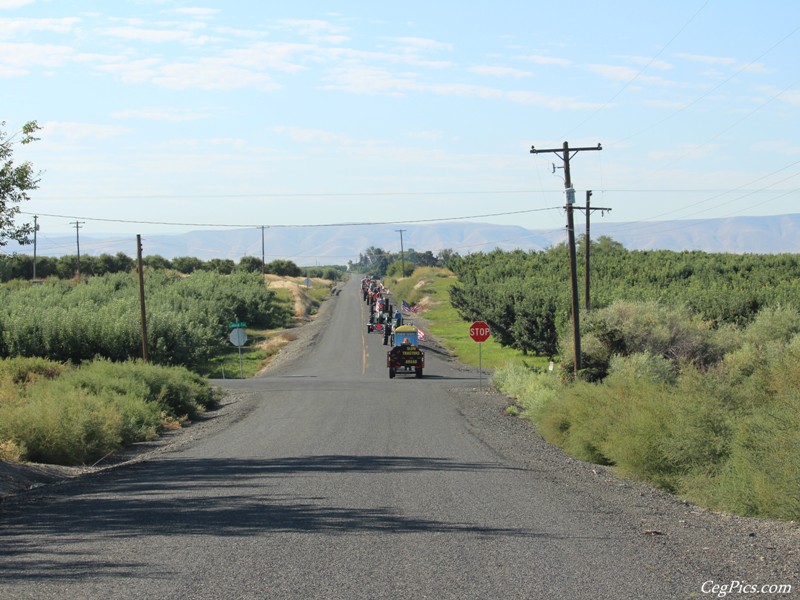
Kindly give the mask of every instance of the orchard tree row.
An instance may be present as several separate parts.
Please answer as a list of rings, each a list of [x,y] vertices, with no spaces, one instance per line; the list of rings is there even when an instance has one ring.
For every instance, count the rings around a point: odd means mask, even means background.
[[[0,285],[0,358],[17,357],[40,357],[58,361],[77,363],[99,357],[120,361],[141,357],[141,335],[138,279],[134,273],[115,273],[87,278],[83,283],[53,278],[36,285],[25,282]],[[145,294],[147,301],[149,356],[156,364],[179,365],[195,369],[228,345],[229,323],[243,320],[251,326],[265,329],[285,326],[291,322],[290,311],[265,284],[260,274],[241,272],[226,275],[198,270],[189,278],[168,270],[154,270],[145,277]]]
[[[591,309],[606,307],[618,301],[652,302],[683,308],[715,327],[727,324],[742,327],[752,322],[761,309],[768,307],[800,307],[800,256],[792,254],[766,255],[715,254],[703,252],[629,251],[610,238],[603,237],[591,244]],[[567,333],[570,322],[570,305],[569,265],[566,245],[560,245],[544,251],[498,251],[452,258],[448,264],[460,280],[451,291],[451,303],[465,320],[486,320],[499,343],[527,352],[553,356],[559,352],[559,334]],[[578,277],[583,291],[584,272],[579,260]],[[583,256],[585,241],[581,240],[578,256]]]
[[[35,275],[38,280],[53,277],[64,279],[71,279],[80,271],[81,276],[97,276],[115,273],[127,273],[135,268],[135,260],[120,251],[116,255],[104,254],[96,256],[87,255],[81,256],[79,263],[77,255],[57,257],[36,257],[34,272],[34,259],[32,255],[18,254],[0,256],[0,282],[32,279]],[[143,258],[144,266],[153,269],[170,269],[183,274],[190,274],[196,271],[205,271],[223,274],[231,274],[236,272],[267,273],[282,276],[297,276],[319,277],[334,280],[339,279],[347,267],[341,266],[309,267],[300,267],[292,261],[277,259],[264,264],[259,257],[244,256],[237,264],[231,259],[213,259],[206,261],[193,257],[177,257],[169,260],[159,255],[151,255]]]

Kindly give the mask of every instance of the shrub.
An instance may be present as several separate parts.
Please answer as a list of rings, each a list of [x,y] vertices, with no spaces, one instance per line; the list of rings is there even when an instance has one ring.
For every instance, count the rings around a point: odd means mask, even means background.
[[[0,434],[5,454],[17,448],[21,457],[36,461],[60,464],[84,464],[94,462],[119,449],[122,445],[154,438],[161,428],[187,417],[192,418],[218,402],[219,396],[205,381],[181,367],[161,367],[138,362],[114,363],[103,359],[75,368],[65,369],[59,378],[25,377],[22,383],[14,383],[8,363],[23,364],[30,361],[0,361],[0,381],[5,383],[0,398]],[[46,372],[47,363],[42,361],[38,365]]]
[[[170,416],[177,418],[187,417],[193,419],[206,410],[214,407],[219,399],[219,394],[198,376],[181,367],[165,367],[139,361],[131,361],[123,363],[114,363],[104,360],[97,360],[70,374],[69,379],[75,386],[88,390],[96,394],[108,393],[137,396],[149,402],[155,403]]]
[[[25,453],[24,447],[20,447],[20,445],[12,440],[4,441],[0,440],[0,461],[19,462],[22,460]]]
[[[11,440],[27,449],[27,459],[37,462],[70,465],[91,463],[118,450],[122,443],[122,418],[114,406],[102,399],[84,391],[72,389],[56,382],[45,382],[32,386],[36,392],[24,403],[0,406],[2,420],[0,427],[0,437]]]
[[[492,382],[495,387],[505,393],[515,398],[517,402],[524,410],[526,414],[536,415],[546,406],[557,397],[561,388],[559,380],[553,373],[544,373],[535,369],[531,369],[519,364],[510,363],[503,367],[496,369],[492,377]]]
[[[29,383],[41,378],[48,379],[54,379],[61,375],[65,369],[65,365],[42,358],[34,357],[18,357],[13,359],[0,359],[0,377],[7,376],[12,384],[22,384]]]
[[[758,348],[762,348],[771,342],[779,341],[788,342],[796,333],[800,332],[800,311],[794,307],[777,306],[762,309],[744,331],[744,340]]]

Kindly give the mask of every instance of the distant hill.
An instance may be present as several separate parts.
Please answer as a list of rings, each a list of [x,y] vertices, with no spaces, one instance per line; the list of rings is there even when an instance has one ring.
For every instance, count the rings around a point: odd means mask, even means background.
[[[632,250],[664,249],[677,251],[692,250],[715,252],[770,254],[775,253],[800,253],[800,214],[776,216],[653,222],[606,223],[600,218],[592,219],[591,234],[593,240],[602,235],[610,237]],[[399,235],[395,226],[352,226],[346,227],[290,228],[269,228],[265,230],[264,251],[267,262],[279,258],[292,260],[301,266],[348,263],[369,247],[376,247],[395,252],[399,252]],[[517,226],[449,222],[423,225],[402,225],[404,248],[435,252],[448,248],[463,254],[501,249],[541,250],[566,240],[565,230],[536,231]],[[225,258],[237,261],[244,256],[262,257],[261,228],[248,229],[199,231],[171,235],[163,234],[143,235],[144,255],[160,255],[169,259],[181,256],[192,256],[202,259]],[[136,253],[135,235],[101,234],[95,235],[81,234],[81,254],[95,255],[122,252],[130,256]],[[75,238],[71,236],[43,236],[39,240],[37,254],[44,256],[75,254]],[[32,246],[21,247],[9,244],[5,250],[32,254]],[[584,226],[579,216],[575,232],[582,235]]]

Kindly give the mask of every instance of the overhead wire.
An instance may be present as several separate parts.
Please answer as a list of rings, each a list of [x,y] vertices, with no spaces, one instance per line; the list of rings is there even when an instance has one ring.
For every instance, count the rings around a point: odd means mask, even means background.
[[[653,64],[675,40],[694,20],[705,8],[709,4],[710,0],[706,0],[703,4],[680,28],[649,61],[645,66],[641,69],[629,80],[608,100],[580,123],[576,125],[562,137],[566,138],[570,134],[584,125],[609,106],[613,102]]]
[[[443,222],[516,215],[555,210],[559,211],[560,207],[540,208],[473,215],[419,219],[399,219],[387,221],[329,223],[311,224],[272,224],[263,226],[270,228],[314,228],[371,226]],[[196,223],[116,219],[34,212],[20,211],[20,214],[44,216],[54,218],[77,219],[89,221],[149,225],[192,227],[227,228],[259,228],[263,225],[248,224]]]

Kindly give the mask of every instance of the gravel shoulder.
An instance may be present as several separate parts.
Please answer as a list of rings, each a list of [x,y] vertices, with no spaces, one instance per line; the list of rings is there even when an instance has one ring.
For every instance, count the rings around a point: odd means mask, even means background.
[[[791,584],[794,591],[800,590],[800,523],[746,518],[700,508],[671,495],[616,475],[611,469],[578,461],[543,440],[526,420],[509,416],[504,411],[511,400],[484,385],[483,390],[467,387],[454,387],[449,390],[451,397],[474,435],[503,461],[534,471],[572,493],[581,495],[599,513],[642,537],[644,543],[662,545],[666,552],[673,554],[675,564],[699,565],[710,580],[724,584],[733,579],[752,584]],[[62,467],[51,465],[0,463],[0,502],[23,502],[41,486],[54,485],[105,470],[143,461],[162,453],[174,451],[200,437],[208,436],[247,416],[254,407],[247,392],[230,392],[219,407],[184,429],[167,433],[155,441],[136,445],[102,464],[84,467]],[[316,319],[293,330],[297,337],[279,352],[262,374],[284,372],[314,344],[337,300],[335,288],[332,297],[323,303]],[[452,366],[466,372],[476,371],[451,359]],[[443,355],[447,352],[432,340],[427,344]]]

